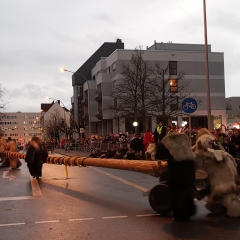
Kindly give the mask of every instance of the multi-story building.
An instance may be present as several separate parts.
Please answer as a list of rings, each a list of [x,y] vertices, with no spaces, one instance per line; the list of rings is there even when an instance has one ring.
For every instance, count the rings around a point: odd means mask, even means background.
[[[240,126],[240,97],[229,97],[227,98],[226,99],[226,105],[227,119],[227,123],[229,127],[232,127],[234,123],[238,122]]]
[[[79,93],[74,92],[73,101],[75,105],[77,97],[82,96],[82,102],[78,101],[78,105],[82,108],[81,113],[88,114],[90,108],[91,124],[91,134],[105,135],[111,132],[116,133],[120,131],[128,131],[133,127],[127,125],[124,121],[117,119],[111,119],[110,114],[106,108],[107,104],[113,104],[113,99],[111,99],[110,94],[114,87],[114,85],[119,83],[124,78],[121,74],[122,70],[122,63],[129,64],[134,50],[116,49],[110,54],[99,59],[92,68],[88,68],[88,77],[91,81],[85,79],[81,82],[75,82],[74,88],[79,88]],[[143,51],[143,58],[150,63],[158,62],[164,68],[168,66],[174,66],[175,74],[182,70],[185,74],[183,80],[188,82],[187,90],[190,94],[188,96],[194,98],[200,103],[197,109],[191,116],[191,120],[192,126],[196,126],[207,127],[207,104],[206,81],[204,45],[196,44],[157,43],[155,40],[154,45]],[[222,123],[226,124],[225,93],[224,70],[224,58],[223,53],[215,52],[210,51],[212,46],[208,45],[209,71],[211,114],[211,123],[214,128],[218,128]],[[188,116],[183,112],[176,120],[177,124],[181,125],[183,121],[188,122]],[[153,131],[156,126],[156,119],[152,119],[150,131]],[[74,108],[74,116],[80,117],[75,112],[80,109]],[[83,72],[84,65],[80,68]],[[74,73],[73,80],[76,75]]]
[[[34,136],[41,136],[40,117],[40,112],[6,112],[8,113],[3,113],[0,118],[1,136],[5,138],[11,137],[12,139],[16,140],[16,142],[24,143],[29,142],[33,135]]]
[[[75,74],[72,75],[73,97],[71,98],[71,102],[72,106],[71,113],[74,117],[75,122],[80,125],[88,125],[88,130],[91,125],[91,132],[94,134],[98,134],[99,131],[97,122],[100,121],[95,117],[95,112],[97,102],[95,101],[94,96],[96,91],[95,76],[92,76],[91,71],[100,59],[104,59],[113,53],[117,49],[124,49],[124,43],[119,39],[117,39],[116,42],[107,42],[103,43],[101,47],[77,70]],[[89,92],[90,97],[88,101],[88,94],[83,96],[84,91],[83,90],[83,84],[87,81]],[[90,107],[85,108],[84,112],[84,106],[89,106]],[[89,117],[88,109],[90,109],[90,115]],[[81,123],[84,118],[85,123]],[[87,137],[89,134],[87,131]]]

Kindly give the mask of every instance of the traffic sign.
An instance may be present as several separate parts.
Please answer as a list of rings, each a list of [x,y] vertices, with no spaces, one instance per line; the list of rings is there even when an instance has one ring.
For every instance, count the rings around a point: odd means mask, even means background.
[[[191,98],[187,98],[183,100],[182,105],[182,109],[185,113],[190,114],[196,111],[198,106],[197,101],[195,99]]]

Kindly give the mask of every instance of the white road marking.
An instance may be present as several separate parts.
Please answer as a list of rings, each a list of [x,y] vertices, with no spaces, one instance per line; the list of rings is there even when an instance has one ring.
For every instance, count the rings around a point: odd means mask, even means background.
[[[2,178],[10,178],[5,176],[7,175],[9,171],[3,171],[3,175]]]
[[[149,190],[138,185],[123,179],[114,175],[108,173],[99,169],[92,167],[90,168],[95,169],[93,170],[97,171],[105,175],[110,177],[123,183],[139,190],[143,192],[145,192]]]
[[[0,227],[7,226],[12,226],[21,225],[25,225],[25,223],[13,223],[9,224],[0,224]]]
[[[17,200],[25,200],[36,199],[40,197],[30,196],[22,196],[20,197],[4,197],[0,198],[0,202],[3,201],[15,200],[13,201]]]
[[[32,189],[33,197],[42,197],[42,195],[38,182],[38,180],[33,178],[30,176],[31,184]]]
[[[108,217],[101,217],[104,219],[112,219],[123,218],[127,218],[129,216],[110,216]]]
[[[94,218],[82,218],[80,219],[69,219],[69,222],[77,221],[81,221],[94,220]]]
[[[160,216],[160,214],[143,214],[141,215],[136,215],[136,217],[147,217],[156,216]]]
[[[41,221],[35,222],[36,224],[47,223],[55,223],[60,221],[58,220],[52,220],[48,221]]]
[[[12,179],[16,179],[16,176],[11,175],[9,181],[14,180]]]

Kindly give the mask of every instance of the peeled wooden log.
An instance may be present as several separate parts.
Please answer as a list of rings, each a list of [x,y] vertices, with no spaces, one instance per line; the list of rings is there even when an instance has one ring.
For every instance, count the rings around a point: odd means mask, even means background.
[[[166,162],[162,162],[161,160],[157,161],[135,160],[112,159],[97,158],[81,157],[74,156],[70,157],[62,156],[48,156],[47,161],[48,164],[55,164],[69,166],[84,166],[82,167],[91,166],[109,168],[117,169],[126,170],[144,173],[150,175],[157,177],[159,177],[161,173],[165,171],[167,164]],[[5,156],[12,157],[16,157],[21,159],[25,159],[26,155],[27,154],[5,151],[1,153],[1,154]]]

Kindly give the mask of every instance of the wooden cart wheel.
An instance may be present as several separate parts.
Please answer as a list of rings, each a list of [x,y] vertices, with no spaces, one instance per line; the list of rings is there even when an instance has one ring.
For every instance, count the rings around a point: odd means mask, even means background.
[[[163,184],[161,184],[152,188],[149,193],[149,198],[148,196],[149,203],[153,210],[160,214],[168,214],[171,210],[171,208],[172,194],[167,185]]]

